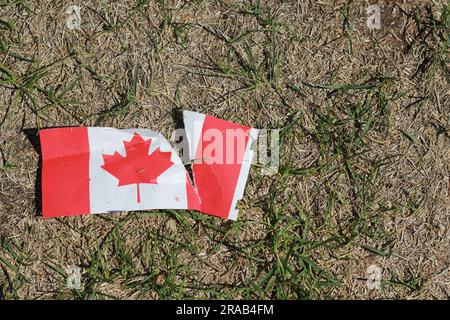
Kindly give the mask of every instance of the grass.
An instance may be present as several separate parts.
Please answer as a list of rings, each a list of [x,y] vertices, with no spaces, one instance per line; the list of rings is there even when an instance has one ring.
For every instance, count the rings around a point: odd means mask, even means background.
[[[81,30],[66,30],[64,11],[68,3],[39,6],[33,1],[7,1],[0,5],[0,89],[0,149],[3,163],[0,172],[0,297],[42,299],[171,299],[202,298],[225,299],[448,298],[448,225],[449,89],[450,10],[446,1],[432,6],[425,1],[412,4],[383,2],[382,30],[370,32],[365,25],[365,4],[342,1],[298,4],[269,1],[220,2],[193,1],[183,4],[170,1],[127,1],[111,4],[94,1],[83,2]],[[239,222],[228,222],[194,212],[169,210],[41,220],[35,201],[38,154],[23,133],[24,129],[73,125],[126,127],[147,127],[169,136],[174,124],[170,115],[180,109],[194,110],[260,128],[280,128],[280,165],[277,174],[264,176],[261,164],[253,166],[243,202],[239,202]],[[383,268],[380,291],[366,288],[366,270],[372,263]],[[67,265],[78,265],[83,269],[81,290],[67,289]]]

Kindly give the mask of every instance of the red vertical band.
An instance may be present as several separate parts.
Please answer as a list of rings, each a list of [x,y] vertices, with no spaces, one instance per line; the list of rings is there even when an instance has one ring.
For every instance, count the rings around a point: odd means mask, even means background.
[[[240,173],[247,145],[249,142],[249,135],[251,128],[226,121],[214,117],[206,116],[203,125],[201,137],[202,142],[200,147],[197,148],[196,155],[196,160],[192,166],[195,184],[201,203],[201,207],[200,211],[206,213],[224,218],[228,218]],[[242,144],[237,140],[241,140]]]
[[[71,216],[89,214],[90,210],[89,177],[89,148],[88,129],[83,127],[72,127],[66,128],[45,129],[40,131],[40,136],[42,155],[42,209],[44,218],[66,216]]]

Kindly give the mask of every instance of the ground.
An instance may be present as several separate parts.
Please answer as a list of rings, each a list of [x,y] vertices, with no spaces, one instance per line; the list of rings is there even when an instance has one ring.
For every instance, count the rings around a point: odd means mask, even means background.
[[[65,1],[1,0],[0,9],[0,298],[139,299],[227,298],[232,299],[323,299],[417,298],[448,299],[450,295],[450,171],[450,88],[449,83],[450,13],[447,1],[162,1]],[[197,111],[258,128],[280,129],[280,167],[275,175],[264,175],[261,166],[253,166],[236,223],[188,211],[159,211],[123,213],[42,220],[40,209],[40,161],[36,133],[39,128],[65,126],[108,126],[122,128],[151,128],[169,137],[180,109]],[[67,288],[67,267],[71,264],[82,268],[82,286],[79,290]],[[381,29],[369,30],[367,7],[374,3],[381,8]],[[81,28],[69,29],[66,8],[73,4],[80,6]],[[381,271],[381,285],[379,289],[367,285],[368,270]]]

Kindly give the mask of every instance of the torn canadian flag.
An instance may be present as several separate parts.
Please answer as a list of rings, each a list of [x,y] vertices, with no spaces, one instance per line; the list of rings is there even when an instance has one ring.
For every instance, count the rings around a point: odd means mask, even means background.
[[[161,134],[147,129],[121,129],[94,127],[71,127],[44,129],[39,132],[40,136],[42,155],[42,210],[44,218],[122,211],[160,209],[185,209],[194,210],[232,220],[237,218],[237,201],[242,198],[253,156],[252,144],[257,140],[258,130],[195,112],[186,111],[183,113],[189,158],[192,164],[192,180],[177,152]]]

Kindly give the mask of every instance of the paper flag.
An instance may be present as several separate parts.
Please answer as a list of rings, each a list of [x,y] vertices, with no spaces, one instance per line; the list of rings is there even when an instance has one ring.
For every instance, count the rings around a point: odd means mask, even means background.
[[[195,112],[185,111],[183,114],[190,158],[192,162],[192,180],[178,154],[161,134],[147,129],[121,129],[94,127],[71,127],[44,129],[39,132],[40,136],[42,155],[42,209],[44,218],[81,215],[121,211],[160,209],[188,209],[236,221],[238,212],[236,208],[237,201],[242,198],[253,157],[251,146],[257,139],[258,130]]]

